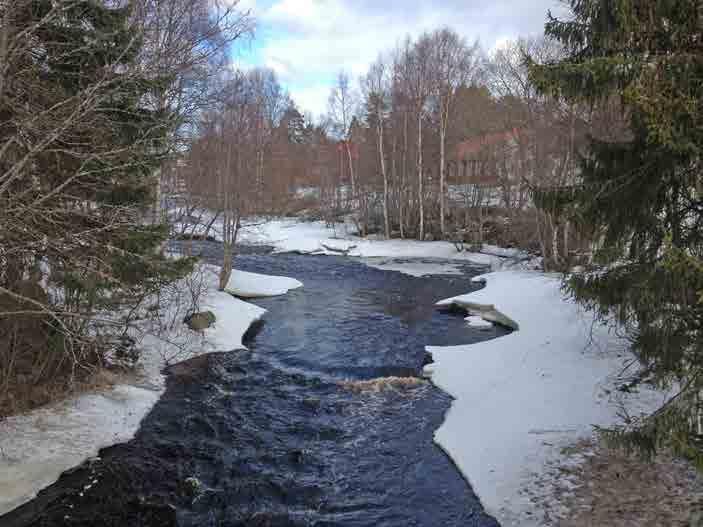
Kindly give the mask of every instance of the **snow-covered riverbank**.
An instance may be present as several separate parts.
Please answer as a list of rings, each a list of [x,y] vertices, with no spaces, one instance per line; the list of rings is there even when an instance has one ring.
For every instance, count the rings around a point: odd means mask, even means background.
[[[631,415],[653,408],[663,401],[664,394],[652,392],[629,395],[619,392],[617,375],[622,372],[624,362],[633,360],[625,340],[606,327],[594,323],[591,315],[562,295],[560,277],[536,272],[502,271],[481,276],[487,286],[480,291],[442,301],[438,304],[464,306],[468,303],[489,305],[517,322],[519,330],[497,339],[464,346],[439,347],[427,346],[435,362],[425,368],[433,381],[456,399],[435,436],[436,442],[448,453],[471,484],[489,513],[494,514],[504,527],[544,525],[529,493],[531,485],[545,485],[544,475],[548,464],[559,458],[563,448],[582,438],[591,436],[593,425],[611,425],[618,422],[619,412],[624,406]]]
[[[139,346],[142,351],[138,366],[138,374],[98,393],[88,393],[0,422],[0,516],[35,497],[37,492],[56,481],[61,473],[96,455],[101,448],[130,440],[138,429],[141,421],[158,400],[164,388],[165,381],[162,371],[165,366],[208,352],[225,351],[243,347],[242,338],[251,325],[265,314],[264,309],[217,290],[217,267],[200,266],[204,289],[200,307],[213,312],[217,319],[214,326],[201,332],[194,332],[181,322],[189,303],[178,297],[171,299],[163,319],[176,323],[165,332],[157,337],[151,334],[141,335]],[[303,284],[291,278],[259,275],[234,271],[228,288],[242,296],[260,297],[280,295]]]
[[[392,262],[383,262],[388,258],[404,258],[467,261],[480,265],[486,265],[493,270],[516,267],[533,269],[541,266],[540,259],[513,248],[507,249],[485,244],[480,252],[459,251],[453,243],[446,241],[421,241],[405,239],[393,239],[387,240],[380,236],[371,235],[365,238],[354,235],[355,227],[350,223],[338,224],[331,228],[321,221],[305,222],[295,218],[277,218],[265,220],[254,218],[245,223],[239,235],[239,241],[248,244],[256,244],[272,246],[276,252],[298,252],[304,254],[341,255],[364,258],[372,266],[384,269],[396,270],[417,276],[441,272],[443,274],[452,268],[445,266],[442,270],[428,263],[415,265],[413,272],[408,266],[398,270]],[[215,222],[208,234],[221,241],[221,223]],[[199,226],[194,229],[194,234],[203,235],[205,229]]]

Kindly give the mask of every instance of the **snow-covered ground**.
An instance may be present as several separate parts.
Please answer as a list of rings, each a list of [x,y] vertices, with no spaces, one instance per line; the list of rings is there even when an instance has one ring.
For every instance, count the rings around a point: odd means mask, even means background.
[[[541,269],[541,259],[515,248],[505,248],[484,244],[480,252],[459,251],[454,243],[446,241],[423,241],[393,238],[388,240],[379,235],[370,235],[364,238],[355,235],[356,229],[353,222],[337,223],[332,227],[321,221],[302,221],[298,218],[284,217],[265,218],[253,217],[243,221],[237,240],[242,243],[273,246],[276,252],[297,252],[305,254],[334,255],[344,255],[372,259],[390,258],[407,259],[461,260],[488,266],[493,270],[508,268],[529,269]],[[369,259],[369,265],[391,270],[399,270],[415,276],[451,272],[451,268],[431,268],[427,265],[411,267],[407,261],[400,270],[394,265],[379,267],[384,264]],[[185,225],[185,233],[201,236],[205,234],[205,225],[212,219],[212,213],[204,213],[198,225]],[[222,222],[218,217],[206,234],[217,240],[222,240]],[[181,232],[182,225],[176,222],[176,231]]]
[[[434,440],[448,453],[471,484],[489,513],[494,514],[504,527],[543,525],[527,492],[531,485],[545,484],[536,476],[544,473],[548,464],[560,456],[560,450],[580,438],[593,435],[592,425],[612,425],[618,422],[619,411],[624,407],[633,415],[656,407],[664,398],[665,394],[648,392],[627,396],[616,389],[624,361],[632,360],[626,341],[593,320],[583,309],[563,296],[559,277],[536,272],[500,271],[481,276],[487,286],[479,291],[443,301],[439,304],[481,304],[505,314],[517,322],[520,330],[493,340],[467,345],[444,347],[427,346],[435,361],[426,368],[434,383],[456,398]]]
[[[296,252],[333,255],[345,251],[348,256],[377,259],[382,258],[422,258],[440,260],[463,260],[497,269],[517,265],[521,268],[534,268],[540,265],[539,259],[532,259],[517,249],[506,249],[484,244],[482,252],[458,251],[453,243],[445,241],[425,241],[394,239],[387,240],[377,236],[359,237],[352,234],[354,227],[350,224],[338,224],[335,228],[327,227],[324,222],[302,222],[296,219],[280,218],[256,223],[252,227],[244,228],[240,236],[240,241],[247,243],[271,245],[278,252]],[[417,276],[439,272],[437,268],[423,269],[415,263],[414,269],[409,265],[404,265],[402,271]],[[378,262],[370,261],[373,265],[379,267]],[[393,267],[387,266],[381,268],[390,269]],[[444,275],[446,267],[441,270]]]
[[[157,337],[153,333],[135,334],[142,350],[137,377],[99,393],[89,393],[0,422],[0,516],[34,498],[37,492],[56,481],[61,473],[96,455],[101,448],[130,440],[136,432],[142,419],[159,399],[166,383],[162,371],[165,366],[206,352],[242,349],[242,337],[250,326],[264,315],[264,309],[235,298],[230,294],[216,290],[218,268],[202,265],[192,278],[205,288],[199,309],[212,311],[217,319],[213,327],[200,332],[191,331],[182,321],[189,302],[185,298],[191,293],[184,288],[167,300],[163,320],[168,326],[165,332]],[[244,283],[248,296],[260,297],[283,294],[290,288],[303,286],[299,281],[283,277],[257,275],[236,271],[233,276]]]

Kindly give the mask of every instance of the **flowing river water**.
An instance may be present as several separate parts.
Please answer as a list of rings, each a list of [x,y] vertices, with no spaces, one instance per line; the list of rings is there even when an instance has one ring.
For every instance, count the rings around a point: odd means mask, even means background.
[[[34,500],[0,519],[1,527],[60,526],[170,527],[175,526],[349,526],[496,527],[498,523],[484,512],[477,497],[447,455],[431,441],[452,401],[449,396],[420,377],[425,355],[424,346],[459,344],[494,338],[504,332],[500,328],[480,331],[469,327],[460,316],[433,308],[435,301],[477,288],[470,278],[485,269],[463,264],[461,275],[418,277],[372,268],[351,259],[330,256],[272,255],[252,248],[237,256],[235,266],[242,270],[295,277],[305,286],[279,297],[253,301],[268,310],[263,321],[247,334],[247,350],[205,355],[169,368],[166,392],[146,418],[132,441],[102,450],[100,456],[67,473]],[[205,242],[197,246],[206,259],[216,264],[222,251],[218,244]]]

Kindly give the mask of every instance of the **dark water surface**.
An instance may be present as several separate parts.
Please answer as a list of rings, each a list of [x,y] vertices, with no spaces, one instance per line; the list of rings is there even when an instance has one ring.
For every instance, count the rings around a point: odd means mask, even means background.
[[[466,343],[496,337],[501,330],[479,331],[469,328],[461,317],[433,309],[435,301],[477,288],[469,279],[482,269],[465,267],[463,276],[414,277],[371,268],[347,258],[264,254],[258,249],[237,256],[236,267],[243,270],[292,276],[304,282],[305,287],[280,297],[254,301],[269,311],[248,342],[249,350],[205,355],[170,368],[166,392],[145,420],[133,441],[101,450],[100,457],[66,474],[32,502],[0,519],[0,526],[292,526],[498,526],[482,509],[481,505],[450,459],[431,440],[451,402],[449,397],[429,383],[417,380],[425,357],[424,346]],[[198,246],[205,258],[217,264],[219,244],[203,243]],[[362,382],[390,376],[407,377],[406,382]]]

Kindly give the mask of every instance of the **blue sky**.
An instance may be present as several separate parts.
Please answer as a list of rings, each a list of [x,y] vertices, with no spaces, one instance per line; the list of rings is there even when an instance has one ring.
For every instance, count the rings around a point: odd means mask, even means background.
[[[232,60],[238,67],[266,66],[273,69],[301,109],[318,116],[325,111],[329,92],[338,71],[347,71],[355,81],[380,52],[390,51],[407,33],[413,36],[445,25],[451,27],[470,41],[479,39],[483,48],[489,51],[508,39],[542,33],[547,10],[559,11],[562,4],[559,0],[442,0],[436,1],[402,0],[239,0],[239,7],[252,10],[258,26],[253,42],[238,45]]]

